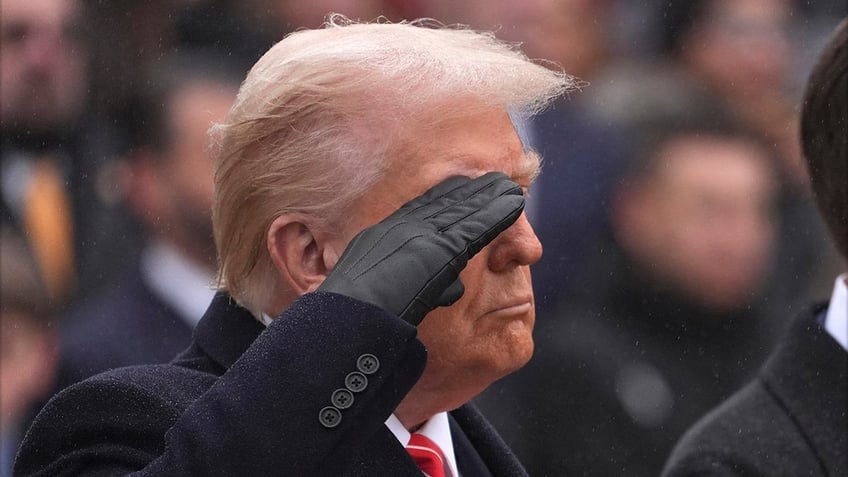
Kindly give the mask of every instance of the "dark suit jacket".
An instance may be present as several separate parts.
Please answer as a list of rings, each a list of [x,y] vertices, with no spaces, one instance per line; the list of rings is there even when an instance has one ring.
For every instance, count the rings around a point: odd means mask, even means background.
[[[218,294],[195,331],[193,344],[170,364],[110,370],[67,389],[48,402],[31,427],[15,463],[18,475],[113,475],[138,471],[137,475],[168,475],[405,476],[420,475],[420,471],[383,423],[421,375],[426,362],[426,349],[416,338],[416,328],[378,308],[337,294],[317,293],[302,296],[266,329],[225,294]],[[465,406],[450,414],[459,470],[464,475],[527,475],[504,443],[473,408]],[[367,387],[356,393],[352,406],[341,410],[341,419],[334,428],[319,422],[319,411],[331,405],[332,392],[345,387],[346,375],[357,370],[360,357],[370,353],[379,359],[379,367],[367,376]]]
[[[726,475],[765,476],[848,476],[848,354],[819,324],[816,318],[821,308],[802,316],[793,324],[781,345],[770,358],[756,379],[692,428],[677,446],[666,466],[663,476]]]
[[[133,365],[166,363],[190,344],[192,331],[186,320],[154,293],[143,278],[140,267],[137,262],[125,275],[96,298],[81,303],[63,319],[61,334],[61,356],[57,390],[109,369]]]

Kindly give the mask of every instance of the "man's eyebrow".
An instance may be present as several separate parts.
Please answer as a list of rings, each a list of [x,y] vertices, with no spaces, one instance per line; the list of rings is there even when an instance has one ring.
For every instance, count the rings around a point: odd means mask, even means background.
[[[515,171],[515,178],[526,179],[532,183],[538,176],[541,171],[541,163],[542,159],[539,153],[533,149],[528,149],[524,151],[523,158]]]

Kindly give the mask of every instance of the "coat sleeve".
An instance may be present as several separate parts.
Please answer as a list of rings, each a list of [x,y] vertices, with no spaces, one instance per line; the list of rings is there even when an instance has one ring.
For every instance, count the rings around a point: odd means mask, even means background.
[[[127,368],[95,377],[56,395],[39,415],[26,438],[16,463],[16,475],[336,475],[379,429],[421,375],[427,355],[412,326],[378,308],[336,294],[316,293],[303,296],[272,323],[221,377],[171,365]],[[334,402],[334,392],[347,389],[338,393],[353,399]],[[337,409],[323,415],[324,408]]]

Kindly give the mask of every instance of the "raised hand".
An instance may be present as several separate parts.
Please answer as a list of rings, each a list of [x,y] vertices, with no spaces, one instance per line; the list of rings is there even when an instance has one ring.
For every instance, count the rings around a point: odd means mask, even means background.
[[[381,222],[362,231],[351,240],[335,267],[318,290],[338,293],[376,305],[416,326],[434,307],[451,305],[465,292],[458,275],[469,259],[516,221],[523,211],[525,202],[521,187],[502,173],[491,172],[474,179],[458,176],[451,177],[406,204]]]

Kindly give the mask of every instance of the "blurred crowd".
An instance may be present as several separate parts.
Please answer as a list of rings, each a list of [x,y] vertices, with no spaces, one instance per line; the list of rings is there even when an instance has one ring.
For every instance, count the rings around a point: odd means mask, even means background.
[[[15,450],[30,417],[51,394],[76,381],[111,367],[166,361],[189,343],[191,331],[212,298],[216,266],[210,215],[213,173],[207,129],[225,116],[249,67],[275,42],[299,27],[319,27],[328,11],[363,20],[433,18],[445,24],[463,24],[520,44],[526,54],[581,79],[582,90],[532,119],[515,124],[525,146],[541,152],[544,167],[530,194],[527,211],[546,251],[533,271],[537,311],[535,357],[526,368],[496,384],[476,400],[533,475],[657,475],[673,444],[694,421],[750,378],[789,319],[810,301],[827,299],[840,264],[811,202],[798,141],[797,112],[801,86],[826,35],[848,12],[843,0],[465,0],[150,0],[0,0],[0,129],[2,244],[2,350],[0,366],[0,476],[8,474]]]

